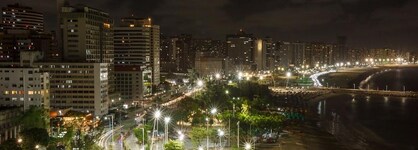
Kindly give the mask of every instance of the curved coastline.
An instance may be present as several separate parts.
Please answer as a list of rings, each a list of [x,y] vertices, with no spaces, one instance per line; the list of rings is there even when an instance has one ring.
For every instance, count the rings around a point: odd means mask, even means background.
[[[350,118],[349,113],[344,113],[343,111],[338,114],[339,118],[338,122],[324,118],[316,117],[315,120],[321,121],[321,128],[326,131],[334,135],[337,140],[350,149],[399,149],[401,145],[395,145],[388,141],[383,138],[363,124],[359,123],[354,119]],[[334,82],[335,81],[339,83],[333,83],[338,87],[352,88],[353,84],[358,86],[358,88],[365,88],[365,84],[370,81],[379,74],[389,71],[393,69],[401,69],[405,67],[418,67],[415,65],[413,66],[384,66],[373,68],[359,69],[355,70],[355,75],[349,74],[352,70],[340,70],[340,79],[335,79],[337,77],[328,74],[322,77],[322,81],[329,82],[330,80],[327,81],[326,78],[328,77],[334,78]],[[331,93],[321,96],[317,97],[310,102],[310,108],[313,108],[313,114],[317,113],[316,112],[316,106],[319,102],[328,100],[339,95],[344,95],[341,93]],[[341,129],[341,133],[337,135],[332,133],[326,125],[333,125],[338,124]],[[341,85],[338,81],[343,81]],[[369,96],[367,95],[360,95],[363,96]]]

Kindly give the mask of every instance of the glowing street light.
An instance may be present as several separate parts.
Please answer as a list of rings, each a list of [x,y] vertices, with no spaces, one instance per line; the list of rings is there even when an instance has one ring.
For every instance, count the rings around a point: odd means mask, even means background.
[[[250,150],[252,146],[251,147],[251,143],[245,143],[244,149],[246,150]]]
[[[228,96],[229,92],[228,89],[227,91],[226,89],[225,94],[227,94]]]
[[[222,76],[218,73],[216,73],[215,76],[216,79],[220,79],[221,77]]]
[[[183,141],[184,139],[184,135],[181,131],[177,131],[178,135],[178,140]]]
[[[154,113],[154,118],[158,120],[161,116],[161,111],[160,110],[156,110]]]
[[[218,129],[219,143],[219,147],[222,148],[222,138],[224,135],[225,134],[223,130],[219,129]]]
[[[242,72],[238,72],[238,79],[241,80],[243,76],[243,73]]]
[[[171,119],[170,117],[166,117],[164,118],[165,128],[165,143],[169,142],[168,141],[168,125]]]
[[[289,79],[291,76],[291,72],[286,72],[286,79],[287,77],[286,84],[286,89],[288,86]]]
[[[291,72],[286,72],[286,77],[289,78],[291,77]]]
[[[22,143],[23,141],[22,137],[21,139],[20,137],[17,141],[18,143]]]
[[[212,108],[210,112],[212,115],[216,114],[217,110],[216,108]]]
[[[151,145],[151,149],[153,148],[154,144],[154,138],[156,133],[154,132],[157,131],[158,133],[158,121],[161,116],[161,111],[157,109],[154,113],[154,124],[152,134]],[[156,149],[158,149],[158,144],[157,147]]]
[[[202,85],[203,87],[203,81],[202,80],[198,80],[197,82],[197,86],[201,87]]]
[[[41,146],[37,145],[36,144],[35,149],[39,149],[40,147]]]

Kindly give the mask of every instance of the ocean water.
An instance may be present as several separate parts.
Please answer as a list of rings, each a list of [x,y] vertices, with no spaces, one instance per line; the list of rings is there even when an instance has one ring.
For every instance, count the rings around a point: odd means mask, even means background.
[[[317,125],[333,135],[344,144],[353,149],[418,149],[418,98],[390,97],[363,95],[339,94],[318,102],[314,109],[321,119]],[[388,90],[403,90],[403,86],[406,86],[406,90],[417,91],[418,87],[418,68],[407,68],[397,69],[395,68],[375,76],[368,83],[374,88],[388,86]]]

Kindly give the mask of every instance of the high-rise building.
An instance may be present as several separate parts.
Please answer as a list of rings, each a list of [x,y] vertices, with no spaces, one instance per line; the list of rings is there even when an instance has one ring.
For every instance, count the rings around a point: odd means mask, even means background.
[[[281,46],[280,47],[285,54],[286,52],[286,59],[281,62],[281,64],[285,67],[291,66],[296,67],[300,67],[306,65],[307,65],[306,48],[306,43],[300,42],[282,42]]]
[[[255,43],[255,50],[252,52],[254,53],[253,56],[254,57],[253,60],[256,66],[256,70],[261,71],[267,69],[267,48],[266,50],[267,45],[267,41],[266,41],[262,39],[257,39]]]
[[[101,11],[97,9],[82,5],[70,6],[67,5],[62,7],[61,6],[60,19],[62,38],[62,43],[64,55],[64,59],[68,61],[84,62],[107,63],[113,63],[114,56],[113,37],[113,21],[108,13]]]
[[[179,55],[177,49],[177,44],[178,38],[174,37],[168,37],[162,36],[161,39],[161,54],[160,52],[161,70],[163,72],[177,72],[178,70],[179,62],[180,60],[178,59]]]
[[[32,31],[43,32],[44,30],[44,21],[43,14],[34,10],[30,7],[23,6],[19,4],[14,4],[12,5],[7,5],[7,7],[3,7],[2,10],[2,20],[0,28],[0,30],[15,29],[34,30]]]
[[[150,17],[145,19],[139,18],[129,17],[122,19],[119,27],[115,27],[114,44],[115,42],[115,64],[124,66],[125,65],[146,66],[152,73],[152,85],[158,86],[160,82],[160,30],[158,25],[153,25]]]
[[[51,108],[56,109],[66,109],[70,108],[77,111],[93,113],[96,116],[101,116],[108,113],[108,109],[110,100],[109,91],[109,82],[108,73],[109,63],[63,63],[35,63],[34,65],[39,67],[41,72],[48,72],[51,76],[50,82]]]
[[[332,63],[331,58],[334,47],[334,46],[335,45],[326,43],[318,42],[310,42],[312,43],[307,43],[307,65],[311,66],[312,67],[327,65],[331,65]]]
[[[337,42],[335,46],[336,46],[334,55],[334,62],[332,63],[336,63],[347,62],[347,54],[348,54],[346,45],[347,37],[345,36],[338,36],[337,38]]]
[[[6,61],[15,62],[19,62],[20,57],[20,53],[24,51],[36,51],[42,54],[46,54],[53,49],[52,35],[44,33],[38,33],[34,31],[28,30],[21,30],[9,29],[0,34],[0,61],[4,62]]]
[[[255,40],[256,40],[253,34],[249,34],[245,33],[241,28],[240,32],[239,32],[235,34],[231,34],[226,36],[227,50],[227,58],[229,62],[230,62],[232,66],[236,66],[238,70],[247,70],[251,69],[252,71],[252,66],[254,62],[253,57],[254,59],[253,55],[255,50]],[[233,69],[232,72],[234,68],[230,68]]]
[[[71,62],[40,62],[39,52],[22,52],[21,56],[20,63],[10,62],[4,62],[0,63],[3,68],[8,68],[11,66],[20,66],[20,68],[39,68],[39,73],[48,73],[50,77],[49,82],[50,107],[53,109],[72,109],[76,111],[87,112],[91,112],[97,116],[101,116],[108,113],[109,101],[112,99],[110,89],[109,80],[109,63],[93,63]],[[37,81],[37,80],[28,78],[29,82],[24,82],[31,84],[30,80]]]
[[[280,66],[279,61],[280,63],[280,58],[279,43],[275,42],[274,42],[272,38],[267,37],[263,39],[265,43],[266,55],[266,69],[272,70],[277,68],[276,67]]]
[[[140,65],[130,65],[118,66],[118,64],[115,68],[116,86],[117,91],[121,94],[121,97],[123,101],[138,101],[143,99],[144,94],[150,94],[151,89],[144,89],[144,84],[143,73],[142,69]]]
[[[22,107],[26,110],[33,106],[41,107],[49,109],[50,105],[50,87],[49,74],[47,73],[41,72],[39,68],[23,67],[2,67],[0,70],[0,106],[15,106]]]

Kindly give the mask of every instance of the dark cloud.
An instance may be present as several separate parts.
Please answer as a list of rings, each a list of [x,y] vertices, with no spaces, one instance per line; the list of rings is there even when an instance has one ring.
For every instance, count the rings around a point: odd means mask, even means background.
[[[277,40],[290,40],[334,42],[337,35],[346,35],[350,44],[355,47],[391,47],[409,49],[418,49],[418,27],[418,0],[412,0],[198,0],[124,0],[69,0],[71,4],[81,3],[108,12],[118,23],[120,18],[133,14],[138,17],[152,17],[155,23],[160,25],[163,33],[169,35],[183,33],[189,33],[199,37],[210,37],[224,40],[226,34],[235,32],[242,28],[258,36],[270,36]],[[0,6],[18,2],[43,12],[47,23],[47,29],[54,29],[56,16],[56,5],[54,0],[1,0]]]

